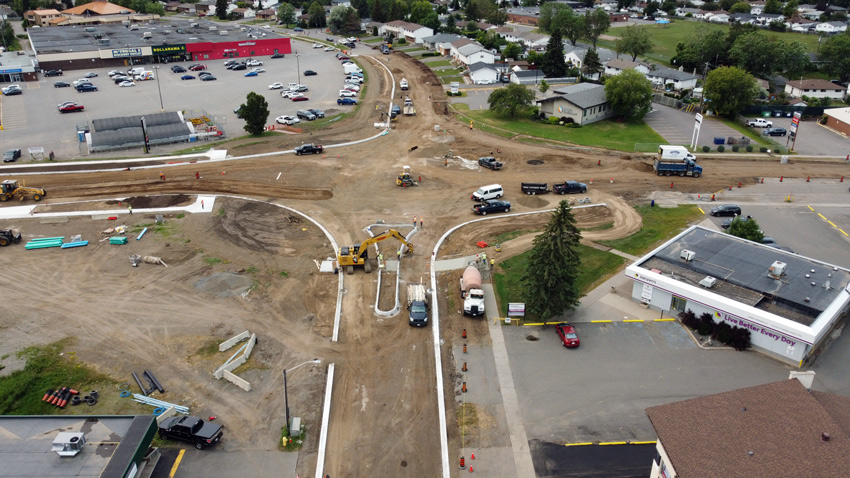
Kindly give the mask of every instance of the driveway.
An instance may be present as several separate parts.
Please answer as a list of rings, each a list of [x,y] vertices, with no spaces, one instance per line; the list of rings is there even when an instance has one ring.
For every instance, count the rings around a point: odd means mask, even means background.
[[[644,117],[647,124],[660,135],[670,144],[690,145],[695,123],[695,114],[683,112],[673,108],[653,103],[651,112]],[[714,137],[721,137],[725,138],[732,137],[738,138],[743,135],[716,119],[709,117],[704,117],[698,141],[698,146],[708,146],[713,149],[717,148],[713,141]]]

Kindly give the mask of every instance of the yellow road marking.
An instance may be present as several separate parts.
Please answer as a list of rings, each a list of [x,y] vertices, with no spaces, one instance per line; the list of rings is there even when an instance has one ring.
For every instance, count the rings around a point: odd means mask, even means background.
[[[174,477],[179,466],[185,451],[186,450],[182,449],[179,452],[177,457],[171,470],[169,474],[169,478],[174,478]]]
[[[837,226],[832,222],[828,220],[827,221],[828,223],[834,227],[838,228],[837,227],[839,226]]]
[[[568,447],[573,446],[580,446],[593,445],[593,443],[591,442],[582,442],[584,443],[565,444],[564,446]]]
[[[600,446],[611,445],[623,445],[629,443],[625,441],[620,441],[618,442],[600,442],[599,444]]]
[[[827,220],[822,214],[818,213],[818,217],[819,215],[822,219]]]
[[[658,442],[654,440],[650,440],[652,441],[635,441],[629,443],[631,444],[655,444]]]
[[[592,320],[591,323],[608,323],[612,322],[612,320]]]
[[[644,322],[644,320],[642,319],[624,319],[623,322]]]
[[[815,212],[813,208],[810,206],[806,206],[813,212]]]
[[[671,318],[666,318],[662,319],[654,319],[654,321],[659,322],[667,322],[674,321],[677,319]]]
[[[849,236],[848,233],[839,228],[838,230],[843,234],[846,236]]]

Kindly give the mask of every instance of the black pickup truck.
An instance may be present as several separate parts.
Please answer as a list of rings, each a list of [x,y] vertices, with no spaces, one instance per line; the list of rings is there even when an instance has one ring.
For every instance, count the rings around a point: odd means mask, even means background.
[[[311,143],[307,143],[295,148],[296,155],[311,154],[319,154],[323,152],[323,146],[319,145],[315,145]]]
[[[550,192],[550,190],[547,183],[530,183],[525,182],[521,183],[521,191],[528,195],[544,194]]]
[[[504,164],[498,161],[493,157],[480,157],[478,160],[479,165],[486,168],[493,170],[500,170]]]
[[[575,181],[567,181],[563,183],[555,183],[553,186],[553,192],[560,194],[585,193],[587,190],[587,184]]]
[[[159,425],[159,436],[164,439],[180,440],[192,443],[200,450],[213,445],[221,440],[223,427],[219,425],[205,422],[200,418],[188,416],[176,416],[165,419]]]
[[[511,207],[510,203],[506,201],[492,200],[488,200],[480,204],[477,204],[472,208],[475,213],[481,215],[485,215],[489,213],[498,212],[509,212]]]

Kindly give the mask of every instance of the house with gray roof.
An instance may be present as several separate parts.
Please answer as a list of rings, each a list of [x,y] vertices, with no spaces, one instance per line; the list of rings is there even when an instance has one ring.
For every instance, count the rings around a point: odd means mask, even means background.
[[[479,44],[475,43],[471,44],[465,45],[457,49],[457,55],[455,59],[462,64],[467,66],[477,62],[482,62],[492,64],[495,62],[495,55],[490,51]]]
[[[426,49],[438,52],[442,55],[450,55],[451,51],[452,43],[462,38],[458,35],[445,33],[441,33],[436,35],[425,37],[423,39],[423,45]]]
[[[565,62],[568,66],[576,68],[582,68],[588,49],[589,48],[577,46],[572,48],[568,43],[565,49]],[[602,65],[609,61],[613,60],[616,56],[613,51],[603,48],[597,48],[597,54]],[[589,75],[585,77],[595,80],[599,78],[601,72],[594,75]]]
[[[469,72],[469,76],[473,83],[474,84],[485,84],[498,83],[500,76],[499,68],[494,63],[476,62],[467,66]]]
[[[661,66],[650,66],[645,64],[624,59],[614,59],[605,63],[605,68],[604,73],[609,76],[618,74],[624,70],[629,69],[633,69],[640,72],[652,82],[654,88],[662,89],[683,90],[692,89],[696,87],[698,75],[680,70],[676,70]]]
[[[511,83],[527,85],[535,85],[545,78],[545,74],[540,70],[535,69],[533,70],[515,70],[510,73],[510,81]]]
[[[581,125],[585,125],[611,117],[614,113],[606,97],[604,86],[591,83],[580,83],[560,88],[553,90],[554,95],[537,101],[540,107],[540,113],[548,118],[554,116],[565,122],[574,122]]]

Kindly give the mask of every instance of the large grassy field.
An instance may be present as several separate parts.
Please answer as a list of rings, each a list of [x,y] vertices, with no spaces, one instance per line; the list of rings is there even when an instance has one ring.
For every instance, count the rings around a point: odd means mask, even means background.
[[[721,29],[725,32],[729,31],[730,26],[684,20],[675,20],[667,26],[653,25],[643,25],[638,27],[649,31],[654,45],[653,51],[647,57],[670,65],[670,59],[676,54],[676,44],[685,41],[688,35],[698,28],[705,28],[711,30]],[[769,36],[775,36],[788,43],[798,41],[804,45],[809,52],[816,52],[818,45],[818,36],[798,33],[761,31]],[[600,40],[598,45],[615,50],[614,40]],[[617,37],[621,36],[623,30],[619,28],[610,28],[605,34]]]
[[[604,148],[627,152],[632,152],[636,143],[665,143],[664,139],[643,122],[635,123],[618,122],[613,120],[606,120],[598,122],[579,128],[569,128],[562,126],[548,124],[521,118],[509,119],[495,114],[489,110],[470,110],[467,105],[460,103],[452,105],[462,116],[475,121],[477,125],[483,124],[506,130],[517,135],[527,135],[547,139],[567,142],[580,145]]]
[[[598,242],[615,249],[635,255],[641,255],[647,253],[663,241],[672,237],[688,226],[702,215],[696,205],[681,205],[675,208],[667,208],[644,206],[637,206],[636,210],[642,217],[643,225],[640,231],[626,238]]]

